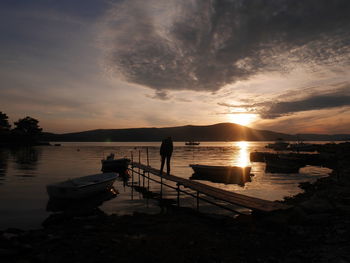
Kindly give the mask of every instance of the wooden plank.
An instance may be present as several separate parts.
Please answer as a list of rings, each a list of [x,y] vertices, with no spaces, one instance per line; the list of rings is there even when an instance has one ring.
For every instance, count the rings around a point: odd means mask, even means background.
[[[265,200],[236,193],[228,191],[194,181],[172,175],[168,175],[164,173],[161,177],[160,171],[152,167],[144,165],[143,164],[135,162],[131,164],[132,166],[149,172],[164,179],[172,181],[182,185],[186,187],[217,199],[233,204],[245,207],[250,209],[268,212],[282,209],[286,209],[290,207],[284,204],[272,201]]]

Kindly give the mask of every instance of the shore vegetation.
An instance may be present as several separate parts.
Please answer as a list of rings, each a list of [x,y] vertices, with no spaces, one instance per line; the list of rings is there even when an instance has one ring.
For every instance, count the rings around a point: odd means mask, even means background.
[[[17,121],[15,121],[12,129],[8,119],[10,119],[6,113],[0,111],[0,145],[35,145],[39,143],[39,140],[42,134],[42,128],[40,128],[38,120],[29,116],[24,117],[26,118],[21,118]]]

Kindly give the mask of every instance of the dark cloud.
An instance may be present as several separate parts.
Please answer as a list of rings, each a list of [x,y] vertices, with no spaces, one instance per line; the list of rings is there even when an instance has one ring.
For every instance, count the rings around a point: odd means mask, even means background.
[[[297,112],[314,110],[318,110],[335,108],[339,107],[350,106],[350,84],[346,84],[343,86],[335,90],[330,90],[325,93],[321,94],[313,94],[300,100],[271,103],[266,109],[262,111],[261,116],[262,118],[271,119],[286,115],[292,114]]]
[[[145,96],[153,99],[165,100],[163,101],[167,100],[171,99],[170,98],[167,92],[165,91],[161,91],[161,90],[159,91],[155,91],[154,95],[153,96],[151,95],[147,95]]]
[[[299,97],[298,99],[288,100],[290,93],[286,93],[274,101],[266,101],[250,104],[239,104],[219,103],[217,104],[231,109],[240,108],[245,108],[249,112],[258,113],[263,119],[272,119],[287,115],[291,115],[298,112],[304,111],[319,110],[350,106],[350,83],[342,83],[337,85],[336,85],[327,90],[323,89],[309,88],[305,89],[305,92],[302,90],[297,91],[301,94],[305,94],[304,97]],[[228,114],[233,112],[229,111]]]
[[[227,84],[247,78],[257,73],[268,70],[286,71],[301,63],[311,66],[320,65],[349,64],[350,38],[350,1],[346,0],[200,0],[189,1],[173,0],[161,5],[158,9],[154,7],[159,1],[146,1],[130,0],[119,5],[107,19],[112,46],[109,56],[110,66],[123,75],[126,80],[158,90],[169,89],[181,89],[215,91]]]

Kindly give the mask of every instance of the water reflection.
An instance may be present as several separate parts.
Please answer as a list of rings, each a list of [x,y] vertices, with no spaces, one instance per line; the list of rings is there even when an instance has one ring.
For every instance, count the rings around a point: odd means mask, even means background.
[[[36,170],[38,161],[41,155],[41,150],[40,148],[32,147],[20,147],[18,148],[12,148],[11,150],[11,154],[13,157],[16,164],[16,169],[28,171],[29,170]]]
[[[4,177],[6,174],[8,163],[9,152],[8,151],[4,149],[0,149],[0,173],[0,180],[4,180],[2,179],[4,178],[1,178],[2,177]]]

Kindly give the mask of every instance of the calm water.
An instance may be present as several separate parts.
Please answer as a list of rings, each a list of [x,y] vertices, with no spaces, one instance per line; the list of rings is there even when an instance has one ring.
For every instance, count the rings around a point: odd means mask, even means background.
[[[149,152],[150,165],[156,168],[160,166],[159,149],[159,142],[136,143],[115,143],[64,143],[59,147],[42,146],[18,149],[0,149],[0,230],[9,227],[32,228],[38,227],[53,212],[47,211],[48,197],[46,191],[46,184],[100,172],[101,166],[100,159],[112,152],[118,157],[130,157],[132,152],[136,161],[141,157],[141,162],[146,163],[146,147]],[[249,159],[249,152],[257,150],[265,150],[266,142],[202,142],[200,146],[184,146],[184,142],[175,142],[172,163],[172,174],[186,178],[190,178],[193,172],[188,164],[197,164],[251,166],[253,175],[252,182],[247,183],[242,187],[237,185],[214,183],[207,181],[200,181],[220,188],[269,200],[279,200],[286,196],[290,196],[299,193],[298,182],[313,181],[320,177],[326,176],[331,170],[324,168],[311,166],[300,169],[299,174],[277,174],[265,173],[265,163],[251,163]],[[128,187],[124,187],[122,181],[116,181],[114,186],[119,192],[119,196],[104,202],[98,206],[104,213],[130,214],[134,212],[158,213],[160,209],[155,201],[143,199],[140,194],[133,191]],[[201,202],[200,210],[223,214],[222,210]],[[180,205],[193,207],[196,203],[192,198],[183,196]],[[175,198],[176,192],[169,189],[164,192],[166,197]],[[151,189],[159,192],[159,186],[151,183]]]

